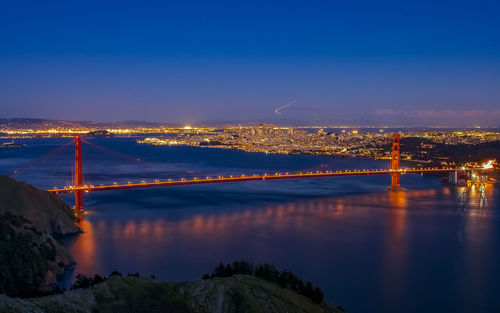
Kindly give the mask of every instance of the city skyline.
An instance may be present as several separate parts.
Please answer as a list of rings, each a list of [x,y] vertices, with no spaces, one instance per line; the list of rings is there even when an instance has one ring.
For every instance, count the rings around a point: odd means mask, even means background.
[[[497,39],[500,25],[495,15],[499,7],[498,3],[464,1],[449,3],[427,1],[416,4],[404,4],[394,1],[378,3],[340,3],[321,1],[305,4],[299,2],[236,4],[214,2],[209,4],[193,2],[181,4],[157,3],[138,5],[129,2],[99,4],[91,1],[76,7],[62,2],[40,3],[27,1],[1,4],[0,37],[4,44],[0,54],[0,105],[3,118],[25,117],[69,120],[177,122],[181,123],[261,121],[280,124],[383,125],[434,126],[499,126],[500,43]]]

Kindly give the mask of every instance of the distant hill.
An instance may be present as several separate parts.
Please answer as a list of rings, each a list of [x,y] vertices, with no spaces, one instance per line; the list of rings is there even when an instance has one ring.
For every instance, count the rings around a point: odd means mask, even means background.
[[[112,122],[84,121],[76,121],[56,120],[44,119],[22,118],[12,118],[10,119],[0,119],[0,129],[12,128],[13,129],[31,129],[40,130],[56,128],[70,128],[74,129],[85,128],[124,128],[147,127],[170,126],[174,127],[181,126],[173,123],[164,123],[148,122],[129,120],[130,121]]]
[[[0,129],[25,129],[44,130],[58,128],[72,129],[91,128],[105,129],[108,128],[119,128],[158,127],[162,126],[167,127],[182,127],[186,125],[184,123],[162,122],[149,122],[132,120],[116,122],[84,121],[75,121],[27,118],[12,118],[8,119],[0,119]],[[266,120],[245,120],[241,121],[221,120],[209,120],[196,122],[191,126],[208,127],[223,127],[239,125],[247,126],[250,125],[257,125],[261,123],[293,126],[303,125],[305,124],[295,120],[264,119]]]
[[[103,282],[86,289],[78,289],[66,292],[62,294],[23,300],[0,296],[0,311],[23,313],[27,312],[40,313],[72,312],[77,313],[145,312],[150,313],[165,312],[232,313],[343,313],[343,310],[324,301],[317,305],[309,299],[290,290],[256,277],[244,275],[237,275],[230,277],[209,279],[190,283],[168,283],[149,278],[131,277],[123,277],[115,275]]]

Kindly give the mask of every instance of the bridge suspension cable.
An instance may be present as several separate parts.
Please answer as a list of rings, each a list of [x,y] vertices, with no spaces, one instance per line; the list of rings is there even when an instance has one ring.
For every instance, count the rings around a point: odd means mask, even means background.
[[[58,146],[52,149],[46,153],[38,157],[33,160],[26,163],[17,169],[14,170],[7,175],[11,177],[24,171],[54,156],[59,154],[73,143],[73,140],[71,140],[64,144],[65,145]]]
[[[118,151],[101,145],[91,141],[86,140],[81,137],[81,141],[93,147],[110,155],[112,155],[121,159],[142,165],[147,166],[155,166],[156,168],[161,167],[165,168],[167,166],[165,163],[146,160],[138,156],[135,156]],[[200,172],[192,170],[183,170],[188,174],[192,175],[211,176],[216,175],[205,172]]]
[[[81,138],[81,141],[93,147],[102,151],[120,158],[128,161],[137,162],[141,162],[141,159],[109,148],[87,140]]]

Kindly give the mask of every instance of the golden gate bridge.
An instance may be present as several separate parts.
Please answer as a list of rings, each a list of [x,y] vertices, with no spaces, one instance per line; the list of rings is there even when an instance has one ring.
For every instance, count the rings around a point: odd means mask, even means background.
[[[455,178],[458,171],[464,171],[483,170],[483,168],[445,167],[413,168],[400,168],[400,134],[393,134],[392,139],[391,168],[387,169],[356,170],[318,171],[309,171],[289,173],[261,174],[250,175],[208,176],[201,178],[196,177],[189,179],[169,179],[165,181],[156,180],[152,182],[141,181],[140,183],[133,183],[105,185],[96,186],[83,183],[82,158],[81,137],[75,136],[75,154],[74,181],[73,185],[60,188],[54,188],[47,191],[57,194],[62,194],[73,193],[75,196],[75,204],[74,209],[76,214],[80,214],[84,211],[83,202],[83,197],[85,193],[103,191],[146,188],[153,188],[175,186],[237,182],[275,180],[309,178],[334,177],[356,176],[391,175],[391,185],[387,188],[393,191],[399,191],[403,190],[400,183],[400,176],[406,174],[441,173],[454,173]]]

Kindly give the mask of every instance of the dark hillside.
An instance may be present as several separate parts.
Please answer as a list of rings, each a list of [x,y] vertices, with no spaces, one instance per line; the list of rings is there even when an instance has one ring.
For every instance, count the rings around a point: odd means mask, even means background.
[[[29,297],[49,292],[54,288],[58,277],[62,275],[67,267],[74,264],[72,257],[54,238],[79,233],[80,229],[75,225],[71,209],[58,197],[27,184],[19,182],[5,176],[0,176],[0,293],[5,293],[12,296]]]
[[[77,233],[81,230],[74,224],[74,216],[71,209],[61,198],[50,193],[36,188],[28,184],[20,182],[6,176],[0,175],[0,214],[9,213],[16,216],[21,216],[30,221],[39,231],[46,232],[52,236],[59,237]]]

